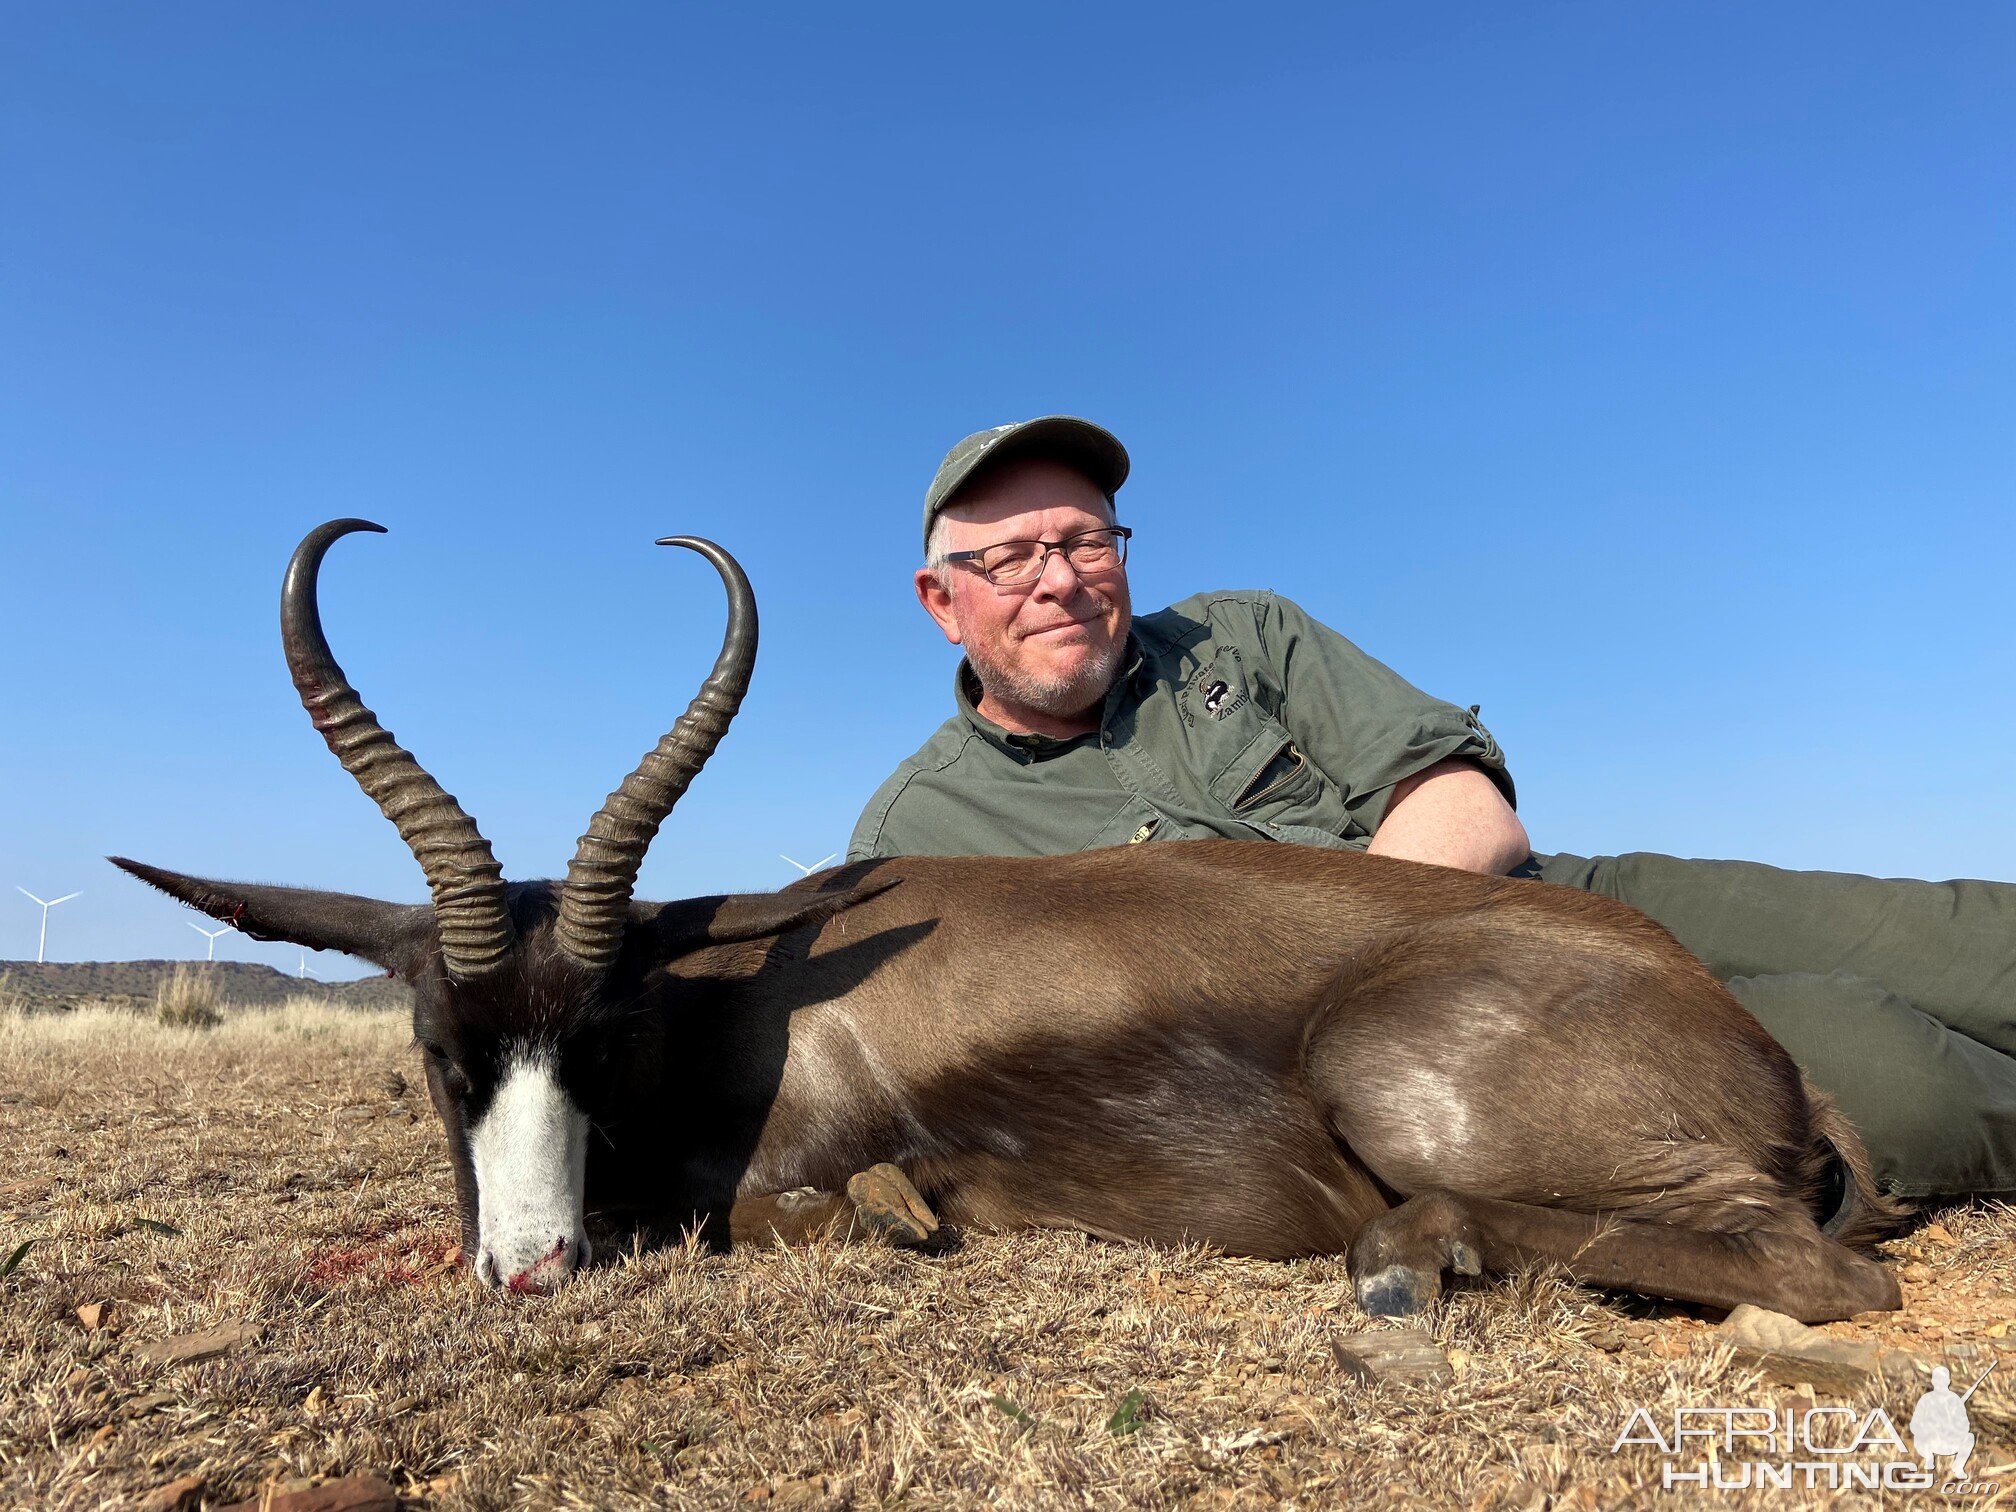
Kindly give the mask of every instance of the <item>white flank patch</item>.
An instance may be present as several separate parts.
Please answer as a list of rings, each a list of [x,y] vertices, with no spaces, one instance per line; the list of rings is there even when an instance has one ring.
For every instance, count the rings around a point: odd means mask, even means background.
[[[471,1134],[471,1150],[477,1185],[480,1245],[476,1271],[487,1283],[517,1291],[547,1291],[588,1258],[583,1223],[587,1121],[560,1084],[550,1057],[541,1051],[519,1052],[507,1065],[495,1095]]]

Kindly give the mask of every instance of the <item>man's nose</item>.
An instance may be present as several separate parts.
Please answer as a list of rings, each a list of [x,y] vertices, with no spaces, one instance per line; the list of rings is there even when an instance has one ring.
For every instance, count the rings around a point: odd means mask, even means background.
[[[1032,591],[1034,595],[1060,600],[1072,597],[1081,585],[1080,575],[1062,549],[1052,549],[1046,553],[1042,569]]]

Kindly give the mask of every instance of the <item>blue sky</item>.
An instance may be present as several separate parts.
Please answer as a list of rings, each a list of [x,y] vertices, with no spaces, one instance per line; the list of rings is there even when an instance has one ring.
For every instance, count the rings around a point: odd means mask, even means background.
[[[370,704],[477,817],[514,876],[557,873],[592,809],[691,696],[719,636],[721,594],[703,562],[648,544],[669,531],[713,535],[743,558],[762,602],[765,644],[749,706],[646,864],[646,895],[774,886],[843,843],[865,796],[948,712],[952,657],[910,598],[920,496],[942,450],[969,429],[1056,410],[1093,416],[1129,444],[1138,606],[1222,586],[1282,590],[1434,693],[1485,706],[1540,849],[1649,849],[1908,875],[2016,875],[2010,499],[2016,476],[2016,12],[2001,4],[1257,6],[140,6],[13,7],[0,61],[0,816],[0,958],[34,955],[36,910],[10,889],[85,893],[54,916],[52,959],[201,953],[184,913],[100,862],[114,850],[192,871],[420,897],[418,869],[306,725],[278,658],[274,597],[287,552],[316,521],[362,513],[393,533],[341,542],[324,576],[331,639]],[[291,965],[293,951],[230,937],[219,953]]]

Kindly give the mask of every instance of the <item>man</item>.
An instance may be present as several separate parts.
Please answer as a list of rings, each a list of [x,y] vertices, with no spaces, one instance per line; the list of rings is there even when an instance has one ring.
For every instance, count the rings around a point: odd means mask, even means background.
[[[1923,1393],[1908,1422],[1914,1450],[1920,1456],[1925,1470],[1933,1470],[1936,1456],[1953,1456],[1946,1475],[1949,1481],[1965,1481],[1967,1463],[1976,1445],[1965,1405],[1966,1397],[1951,1390],[1951,1372],[1948,1366],[1940,1365],[1932,1368],[1930,1389]]]
[[[1116,520],[1114,498],[1130,466],[1119,440],[1083,419],[1052,416],[972,434],[948,452],[925,496],[926,565],[914,575],[919,603],[965,656],[955,680],[956,714],[880,788],[857,823],[849,859],[899,854],[1048,854],[1119,844],[1218,836],[1324,845],[1598,891],[1642,909],[1702,958],[1859,1126],[1886,1191],[1912,1199],[1969,1193],[2016,1196],[2016,885],[1898,881],[1642,854],[1594,858],[1531,854],[1503,753],[1471,710],[1430,698],[1288,601],[1265,592],[1213,592],[1134,618],[1125,570],[1128,529]]]

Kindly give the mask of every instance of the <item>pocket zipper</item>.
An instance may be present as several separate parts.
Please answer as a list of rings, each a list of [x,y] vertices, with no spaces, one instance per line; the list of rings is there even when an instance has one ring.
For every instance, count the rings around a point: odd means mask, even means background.
[[[1233,812],[1241,812],[1263,800],[1299,775],[1308,762],[1306,757],[1291,740],[1266,763],[1245,790],[1233,801]],[[1253,784],[1257,783],[1284,753],[1294,761],[1289,770],[1255,792]]]

